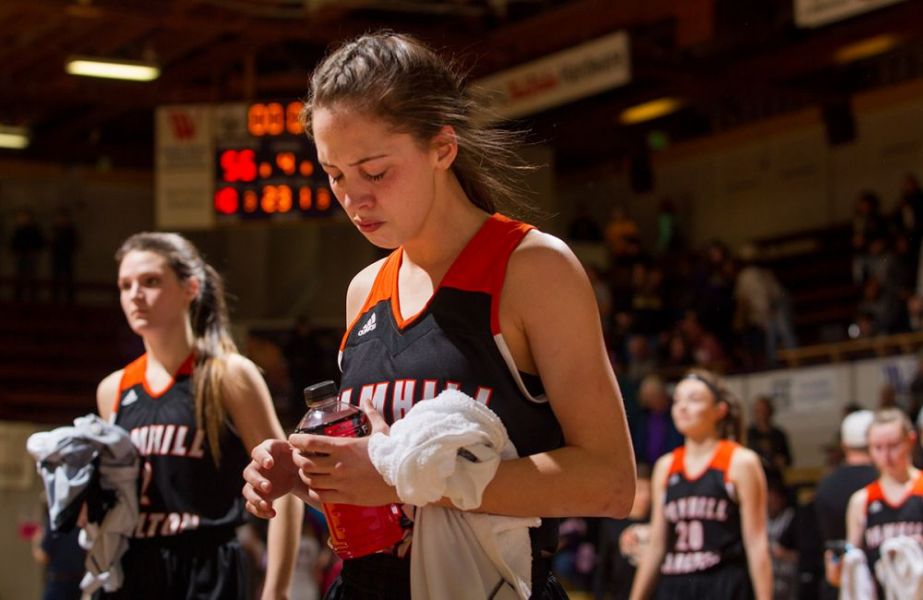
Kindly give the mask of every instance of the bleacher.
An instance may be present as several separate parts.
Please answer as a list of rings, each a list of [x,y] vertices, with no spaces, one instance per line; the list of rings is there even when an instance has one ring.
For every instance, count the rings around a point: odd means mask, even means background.
[[[860,290],[853,282],[851,269],[853,252],[850,241],[852,229],[847,225],[837,227],[804,231],[757,240],[756,244],[762,264],[772,270],[791,296],[795,329],[802,345],[839,342],[847,339],[847,328],[854,318]]]
[[[39,303],[29,304],[7,302],[0,303],[0,419],[56,424],[68,423],[75,417],[96,410],[95,392],[98,381],[126,362],[125,358],[133,349],[133,337],[118,306],[67,306]]]

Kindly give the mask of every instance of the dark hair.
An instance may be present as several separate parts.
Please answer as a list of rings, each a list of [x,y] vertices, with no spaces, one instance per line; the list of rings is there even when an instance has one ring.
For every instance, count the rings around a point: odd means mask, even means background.
[[[471,202],[488,213],[493,213],[500,207],[513,214],[531,211],[520,198],[521,174],[529,168],[514,150],[524,139],[523,133],[484,126],[480,105],[463,83],[464,77],[453,63],[445,60],[412,36],[385,31],[361,36],[344,44],[323,59],[312,74],[309,93],[300,117],[305,130],[312,137],[312,114],[319,108],[341,105],[385,121],[396,131],[412,135],[419,143],[428,144],[446,124],[454,128],[459,151],[451,168]]]
[[[744,437],[745,433],[743,415],[740,402],[729,390],[722,379],[712,372],[704,369],[690,369],[683,379],[691,379],[703,383],[712,395],[717,403],[725,403],[728,408],[726,415],[717,425],[719,438],[733,440],[739,443],[745,443]]]
[[[760,395],[755,398],[754,403],[754,410],[757,403],[762,403],[768,408],[770,420],[774,416],[775,410],[775,405],[772,396],[766,395]]]
[[[220,460],[220,437],[224,429],[225,412],[220,397],[221,378],[225,371],[225,358],[229,354],[238,352],[228,330],[228,315],[222,278],[212,266],[205,262],[194,245],[177,233],[144,232],[133,235],[123,242],[114,257],[119,264],[130,251],[150,251],[162,256],[181,282],[195,276],[200,283],[199,295],[192,302],[189,309],[189,315],[194,337],[195,368],[193,374],[193,384],[197,427],[205,429],[213,458],[217,465]]]

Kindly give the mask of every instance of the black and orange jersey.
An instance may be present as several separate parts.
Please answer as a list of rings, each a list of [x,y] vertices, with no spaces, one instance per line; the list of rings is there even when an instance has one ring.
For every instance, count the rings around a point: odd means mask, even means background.
[[[879,481],[877,480],[866,487],[867,496],[865,509],[866,523],[863,540],[868,563],[872,569],[880,556],[880,546],[885,540],[900,536],[909,536],[923,542],[923,476],[918,475],[910,490],[900,502],[892,504],[886,499]]]
[[[533,227],[498,215],[488,218],[455,260],[426,305],[418,314],[406,319],[402,318],[398,288],[398,276],[403,254],[399,248],[383,262],[364,305],[343,337],[340,356],[342,373],[341,398],[357,405],[367,397],[390,424],[399,419],[417,402],[435,397],[445,389],[454,388],[489,406],[502,420],[520,456],[524,456],[561,447],[564,442],[561,428],[548,403],[539,377],[517,371],[499,326],[499,304],[509,256]],[[533,531],[533,546],[554,549],[557,542],[556,520],[544,519],[540,532]]]
[[[142,459],[141,479],[139,483],[140,518],[134,534],[134,538],[151,538],[176,535],[188,531],[237,526],[243,522],[242,471],[249,458],[240,439],[231,428],[222,434],[220,467],[215,465],[205,431],[196,426],[193,392],[191,388],[194,357],[190,356],[179,368],[166,388],[155,394],[149,387],[145,377],[147,358],[146,353],[125,368],[121,379],[113,419],[116,424],[127,430]]]
[[[682,575],[706,571],[730,564],[745,564],[745,553],[742,538],[740,512],[735,488],[728,475],[732,455],[739,445],[723,439],[718,445],[710,462],[701,474],[692,478],[686,473],[684,465],[685,447],[680,447],[673,451],[672,460],[667,479],[663,510],[664,518],[668,528],[667,551],[661,569],[663,576]]]

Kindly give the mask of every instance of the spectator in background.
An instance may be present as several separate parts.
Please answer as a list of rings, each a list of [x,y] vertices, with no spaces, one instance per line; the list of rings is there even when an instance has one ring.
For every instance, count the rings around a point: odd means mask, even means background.
[[[631,309],[634,315],[634,331],[648,336],[655,347],[657,343],[657,337],[663,326],[665,314],[665,300],[663,290],[663,271],[657,267],[649,265],[644,261],[639,261],[632,267],[632,286]]]
[[[896,257],[889,246],[890,239],[880,237],[869,240],[867,253],[864,259],[863,283],[871,279],[876,279],[885,290],[895,295],[899,286],[899,279],[896,267]]]
[[[720,372],[724,372],[727,368],[728,364],[726,355],[722,346],[715,335],[704,328],[695,311],[688,310],[678,326],[696,366]]]
[[[679,333],[674,333],[669,336],[665,345],[665,355],[663,361],[664,367],[688,367],[694,364],[694,360],[683,336]]]
[[[34,217],[34,213],[29,208],[22,208],[16,213],[15,225],[10,242],[10,247],[14,260],[15,267],[14,298],[17,302],[26,301],[35,301],[37,297],[37,276],[39,256],[45,245],[45,238]]]
[[[902,308],[899,300],[893,289],[882,285],[876,277],[867,277],[862,286],[862,298],[857,309],[859,313],[868,315],[874,323],[870,335],[895,333],[899,330],[902,314]]]
[[[630,379],[634,381],[638,381],[654,370],[657,366],[656,356],[651,347],[650,338],[644,335],[638,334],[632,334],[627,341],[627,354],[625,358],[625,375]]]
[[[79,243],[77,231],[68,209],[62,207],[57,210],[52,228],[51,245],[52,300],[56,303],[62,302],[68,304],[74,304],[74,259]]]
[[[773,583],[773,600],[794,600],[798,587],[798,540],[795,508],[791,505],[789,493],[780,475],[767,475],[768,503],[768,517],[767,526],[770,542],[770,553],[772,561]]]
[[[45,586],[41,600],[77,600],[81,598],[80,582],[86,571],[84,567],[85,552],[78,543],[79,527],[74,527],[68,532],[53,533],[46,522],[44,527],[39,527],[32,538],[32,554],[35,561],[44,568]],[[47,521],[47,509],[44,513]]]
[[[605,239],[611,255],[615,262],[624,262],[628,259],[633,259],[638,253],[638,246],[640,238],[640,233],[637,223],[629,217],[623,206],[618,205],[613,208],[610,219],[605,229]]]
[[[734,310],[733,290],[735,278],[734,265],[726,244],[714,239],[707,246],[704,252],[702,263],[695,280],[697,314],[704,328],[716,336],[722,345],[728,348],[732,338],[732,325]]]
[[[647,464],[641,463],[638,467],[634,501],[628,517],[624,519],[602,519],[600,525],[596,567],[593,582],[593,596],[595,600],[628,600],[637,565],[646,549],[649,538],[649,524],[651,505],[651,491],[650,468]]]
[[[870,245],[873,240],[887,239],[888,231],[886,222],[880,211],[880,203],[877,195],[870,191],[863,191],[856,202],[852,226],[852,245],[854,253],[853,270],[854,283],[861,284],[867,276],[866,263],[868,259]]]
[[[840,426],[840,441],[843,453],[843,462],[819,482],[814,499],[817,523],[824,543],[837,540],[844,540],[846,536],[846,510],[850,496],[876,479],[878,475],[872,463],[868,450],[867,432],[875,414],[868,410],[859,410],[847,414]],[[823,581],[820,597],[825,600],[832,600],[838,597],[837,590]]]
[[[761,459],[765,466],[781,473],[793,463],[787,434],[781,429],[773,424],[774,406],[772,400],[769,396],[758,396],[755,401],[753,407],[753,424],[748,428],[747,437],[747,444]]]
[[[859,310],[856,315],[854,324],[850,327],[849,332],[850,338],[867,338],[876,336],[880,334],[877,322],[873,314],[866,310]]]
[[[894,221],[899,233],[905,234],[910,241],[911,250],[915,255],[918,251],[923,229],[923,192],[915,175],[908,173],[903,178],[901,193],[895,213]]]
[[[639,390],[639,400],[640,410],[633,422],[632,434],[637,460],[650,465],[656,463],[657,459],[681,445],[684,437],[676,430],[671,413],[671,398],[662,379],[655,375],[647,375],[641,382]]]
[[[660,256],[671,253],[680,249],[681,245],[681,237],[678,228],[678,218],[675,207],[671,199],[665,197],[660,203],[657,218],[657,236],[655,244],[655,255]]]
[[[919,254],[917,250],[911,251],[910,247],[911,242],[907,235],[899,233],[893,238],[893,260],[890,271],[891,281],[901,307],[900,330],[908,330],[908,313],[909,307],[907,302],[915,293]]]
[[[908,416],[916,422],[920,418],[923,407],[923,350],[917,352],[917,370],[909,386],[910,396],[908,412]]]
[[[299,416],[304,412],[304,401],[303,392],[306,387],[324,379],[325,375],[323,350],[308,316],[301,314],[295,321],[283,348],[283,352],[288,364],[288,377],[290,384],[290,391],[291,405],[287,412]]]
[[[568,237],[571,242],[585,242],[594,243],[603,241],[603,234],[602,230],[590,213],[586,202],[581,200],[577,202],[575,216],[568,226]]]
[[[775,365],[776,361],[776,351],[779,346],[791,348],[797,345],[791,313],[791,304],[787,292],[771,271],[755,264],[757,249],[749,243],[740,250],[740,260],[742,267],[737,274],[734,287],[735,309],[735,324],[744,341],[744,358],[745,366],[752,368]]]
[[[599,267],[592,263],[585,263],[584,266],[591,284],[599,311],[604,334],[607,340],[611,332],[612,324],[613,299],[611,291],[609,287],[601,277],[601,271]]]
[[[923,297],[915,294],[908,297],[906,301],[906,314],[905,329],[910,332],[923,331]]]

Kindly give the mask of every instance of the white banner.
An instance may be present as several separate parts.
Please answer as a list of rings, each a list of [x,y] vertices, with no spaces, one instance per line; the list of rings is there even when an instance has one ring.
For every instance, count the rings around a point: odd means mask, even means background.
[[[787,432],[796,467],[819,467],[824,464],[827,447],[835,443],[837,429],[842,418],[843,407],[850,401],[852,390],[852,368],[848,363],[819,367],[781,370],[729,377],[728,384],[737,390],[747,407],[746,416],[747,425],[752,424],[752,407],[756,398],[764,395],[772,398],[775,408],[775,423]]]
[[[906,0],[794,0],[795,18],[796,24],[801,27],[817,27],[900,2]]]
[[[195,105],[177,105],[158,107],[155,116],[156,149],[155,208],[155,224],[160,229],[195,229],[212,227],[214,221],[212,206],[214,170],[214,146],[212,130],[212,109],[208,104]]]
[[[514,118],[534,113],[628,83],[631,79],[629,36],[625,31],[620,31],[502,72],[474,82],[473,86],[486,94],[491,117]]]
[[[916,356],[909,355],[859,361],[854,363],[855,375],[855,401],[863,406],[874,409],[878,406],[886,387],[890,388],[894,392],[895,399],[902,408],[910,408],[910,385],[916,373],[919,362]]]

